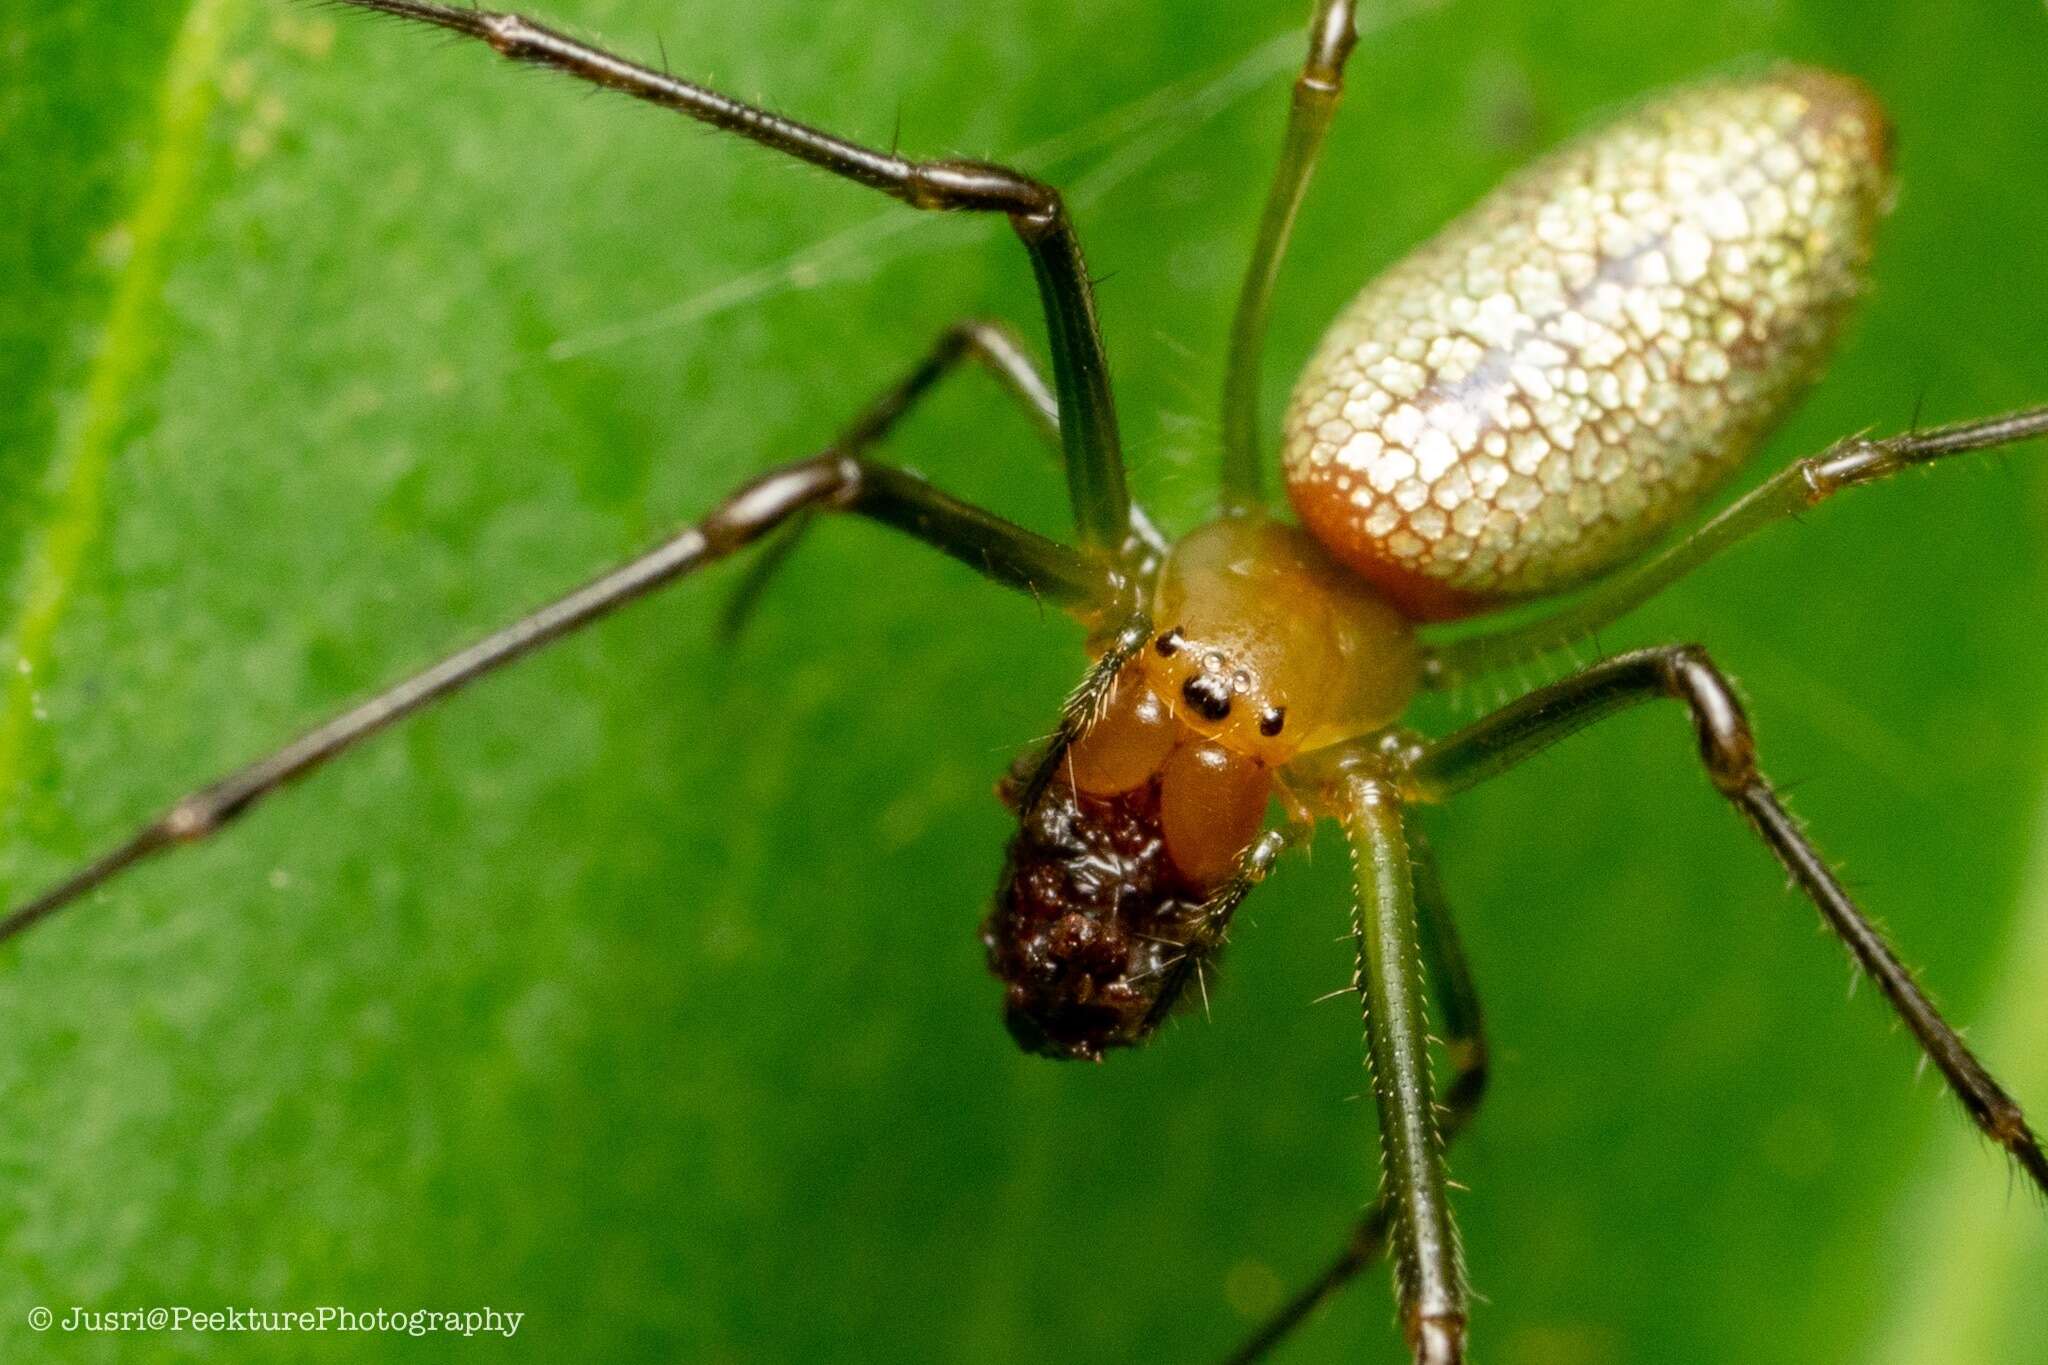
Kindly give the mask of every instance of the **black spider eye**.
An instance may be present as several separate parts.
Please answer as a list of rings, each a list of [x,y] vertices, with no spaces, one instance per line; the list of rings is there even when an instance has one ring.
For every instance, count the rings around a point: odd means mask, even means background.
[[[1178,652],[1183,642],[1183,638],[1180,628],[1176,627],[1158,637],[1155,643],[1155,650],[1162,657],[1171,657]]]
[[[1229,681],[1218,673],[1205,672],[1188,677],[1182,688],[1183,696],[1194,711],[1209,721],[1220,722],[1230,714],[1232,690]]]
[[[1261,714],[1258,727],[1261,734],[1267,737],[1277,736],[1284,727],[1286,711],[1284,707],[1268,707]]]

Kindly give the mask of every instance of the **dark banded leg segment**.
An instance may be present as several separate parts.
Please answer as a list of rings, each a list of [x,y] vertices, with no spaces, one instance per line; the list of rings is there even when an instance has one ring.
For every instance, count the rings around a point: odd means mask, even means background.
[[[799,515],[814,511],[854,513],[924,542],[1004,585],[1085,613],[1110,605],[1121,589],[1120,580],[1096,560],[950,497],[905,471],[830,451],[769,473],[740,489],[703,520],[585,585],[359,704],[270,754],[182,798],[118,847],[0,919],[0,941],[11,938],[129,868],[175,846],[209,839],[260,801],[420,709],[655,590],[730,556]]]
[[[2017,1105],[1941,1016],[1883,936],[1851,900],[1823,858],[1784,808],[1756,762],[1753,734],[1733,688],[1703,650],[1694,645],[1636,651],[1603,661],[1566,680],[1530,693],[1446,740],[1426,746],[1411,760],[1404,786],[1411,799],[1436,802],[1508,770],[1582,728],[1644,702],[1666,698],[1684,703],[1692,717],[1702,761],[1715,787],[1739,810],[1843,943],[1862,972],[1871,977],[1982,1132],[2009,1154],[2037,1188],[2048,1194],[2048,1159]]]
[[[881,192],[919,210],[1001,213],[1009,218],[1032,263],[1048,328],[1068,484],[1080,542],[1089,549],[1122,554],[1132,535],[1119,432],[1091,286],[1077,237],[1058,191],[1006,167],[963,160],[915,161],[859,145],[592,46],[519,15],[417,0],[335,0],[341,4],[438,27],[482,42],[510,61],[551,69],[680,114]]]

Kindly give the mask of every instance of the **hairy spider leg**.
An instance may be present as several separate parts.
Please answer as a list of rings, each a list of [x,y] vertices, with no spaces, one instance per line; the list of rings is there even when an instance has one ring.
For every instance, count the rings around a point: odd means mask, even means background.
[[[1115,693],[1120,673],[1145,647],[1154,632],[1150,617],[1141,610],[1129,614],[1108,638],[1091,667],[1063,701],[1059,721],[1033,767],[1019,799],[1020,811],[1035,808],[1067,759],[1070,750],[1106,712]]]
[[[1379,774],[1360,772],[1342,778],[1338,795],[1340,819],[1352,851],[1356,889],[1354,926],[1358,947],[1358,988],[1363,1009],[1369,1068],[1379,1121],[1382,1192],[1391,1205],[1389,1232],[1401,1324],[1416,1365],[1458,1365],[1463,1359],[1468,1296],[1458,1236],[1449,1204],[1444,1154],[1428,1051],[1429,1019],[1422,993],[1421,951],[1413,872],[1406,836],[1402,794]]]
[[[1554,685],[1538,689],[1446,739],[1423,747],[1399,780],[1405,794],[1414,801],[1439,802],[1518,765],[1573,732],[1644,702],[1667,698],[1684,703],[1693,718],[1701,760],[1716,789],[1739,810],[1846,947],[1859,968],[1873,980],[1984,1135],[2007,1151],[2033,1184],[2048,1194],[2048,1159],[2020,1109],[1935,1008],[1877,928],[1861,912],[1782,804],[1757,764],[1751,727],[1729,682],[1699,646],[1668,646],[1616,655]]]
[[[1488,1053],[1481,1005],[1433,853],[1416,824],[1406,825],[1419,930],[1420,951],[1432,991],[1438,1029],[1452,1072],[1440,1102],[1439,1126],[1446,1148],[1464,1129],[1476,1113],[1488,1082]],[[1320,1273],[1277,1309],[1226,1358],[1225,1365],[1248,1365],[1263,1359],[1304,1323],[1312,1313],[1384,1254],[1395,1205],[1384,1192],[1357,1222],[1342,1247]]]
[[[651,592],[727,557],[807,512],[846,512],[863,516],[949,555],[998,583],[1087,615],[1103,609],[1123,591],[1121,577],[1091,557],[949,496],[911,473],[831,449],[763,475],[737,491],[702,520],[581,587],[351,708],[285,746],[186,795],[107,854],[81,868],[0,920],[0,942],[13,937],[129,868],[168,849],[209,838],[268,796],[414,712]]]
[[[916,161],[856,144],[580,41],[519,15],[415,0],[335,0],[340,4],[442,28],[485,43],[510,61],[552,69],[678,113],[882,192],[920,210],[1005,213],[1031,259],[1049,334],[1069,489],[1079,540],[1089,550],[1120,555],[1132,547],[1130,509],[1109,375],[1090,282],[1077,236],[1058,191],[1007,167],[964,160]]]

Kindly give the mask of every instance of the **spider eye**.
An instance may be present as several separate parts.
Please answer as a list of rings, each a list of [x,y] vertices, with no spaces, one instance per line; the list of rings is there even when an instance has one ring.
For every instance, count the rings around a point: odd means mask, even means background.
[[[1258,726],[1260,733],[1268,738],[1278,736],[1284,727],[1286,712],[1284,707],[1268,707],[1261,713]]]
[[[1182,632],[1178,626],[1157,637],[1154,648],[1160,657],[1172,657],[1178,652],[1183,642]]]
[[[1211,722],[1220,722],[1230,714],[1232,690],[1229,680],[1218,673],[1204,672],[1189,677],[1183,685],[1182,693],[1188,704],[1195,712]]]

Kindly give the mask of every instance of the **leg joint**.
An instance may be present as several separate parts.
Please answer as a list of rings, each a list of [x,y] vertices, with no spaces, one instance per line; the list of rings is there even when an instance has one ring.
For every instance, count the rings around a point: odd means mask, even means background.
[[[1885,443],[1871,440],[1865,433],[1841,440],[1822,454],[1801,461],[1799,466],[1809,504],[1817,504],[1847,488],[1879,478],[1896,467],[1896,457]]]
[[[203,840],[217,828],[219,823],[218,814],[211,803],[202,795],[181,800],[160,818],[159,827],[165,840],[176,843],[194,843]]]
[[[1005,212],[1020,224],[1020,232],[1027,225],[1055,225],[1065,220],[1061,196],[1047,185],[1002,166],[982,162],[949,160],[913,164],[908,179],[906,200],[916,208],[935,210],[961,209]]]
[[[1354,0],[1338,0],[1319,8],[1309,34],[1309,55],[1297,84],[1297,90],[1332,98],[1342,93],[1344,69],[1358,40]]]
[[[830,451],[775,470],[742,488],[707,516],[700,527],[712,555],[722,555],[746,546],[804,508],[828,504],[843,508],[857,499],[866,482],[867,465],[860,459]]]
[[[1701,645],[1684,645],[1661,651],[1656,658],[1665,693],[1684,703],[1692,714],[1703,761],[1714,784],[1723,794],[1734,795],[1755,783],[1757,776],[1753,732],[1731,684]]]
[[[1460,1365],[1464,1358],[1466,1319],[1464,1313],[1451,1311],[1418,1312],[1411,1323],[1409,1338],[1417,1365]]]
[[[536,27],[518,14],[480,12],[475,15],[475,21],[488,44],[502,56],[515,60],[532,54],[537,36]]]
[[[1010,328],[998,319],[969,317],[959,320],[948,327],[942,337],[941,347],[949,356],[969,352],[990,358],[1004,358],[1020,352],[1020,344]]]

